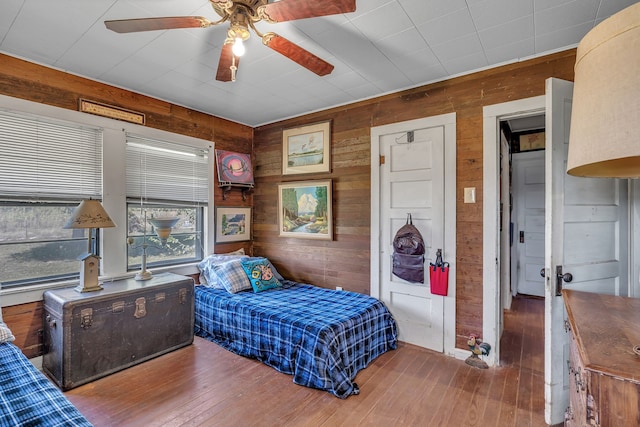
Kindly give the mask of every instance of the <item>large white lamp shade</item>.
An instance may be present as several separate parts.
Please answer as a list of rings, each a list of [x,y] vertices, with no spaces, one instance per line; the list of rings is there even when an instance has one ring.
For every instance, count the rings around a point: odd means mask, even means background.
[[[567,170],[569,174],[577,176],[629,178],[640,178],[640,1],[606,19],[587,34],[579,44],[577,51]]]

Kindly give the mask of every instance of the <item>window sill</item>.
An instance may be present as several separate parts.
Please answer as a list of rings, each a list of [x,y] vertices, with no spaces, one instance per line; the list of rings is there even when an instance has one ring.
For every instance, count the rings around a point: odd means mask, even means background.
[[[0,307],[12,306],[34,302],[42,300],[44,291],[48,290],[71,287],[78,284],[78,280],[67,280],[58,282],[38,284],[7,289],[0,289]],[[152,268],[153,273],[171,272],[176,274],[187,275],[197,274],[199,271],[196,263],[182,265]],[[137,271],[133,271],[118,275],[104,276],[100,276],[100,283],[106,283],[115,280],[134,277]]]

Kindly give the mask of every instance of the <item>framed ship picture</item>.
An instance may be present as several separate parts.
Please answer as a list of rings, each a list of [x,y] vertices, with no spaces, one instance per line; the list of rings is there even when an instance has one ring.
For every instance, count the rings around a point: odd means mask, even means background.
[[[300,127],[287,129],[283,130],[283,175],[325,172],[330,172],[331,124],[330,120],[325,122],[318,123]]]

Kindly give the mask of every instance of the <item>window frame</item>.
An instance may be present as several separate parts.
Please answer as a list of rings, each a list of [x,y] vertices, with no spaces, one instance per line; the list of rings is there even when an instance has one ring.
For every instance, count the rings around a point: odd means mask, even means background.
[[[116,228],[100,229],[100,253],[102,254],[100,280],[106,282],[110,280],[133,276],[133,272],[128,272],[126,250],[122,250],[127,237],[126,223],[127,215],[125,175],[126,165],[125,151],[126,143],[126,133],[132,133],[155,139],[168,141],[203,149],[208,149],[211,154],[214,148],[214,142],[130,123],[7,96],[0,94],[0,108],[33,115],[38,115],[54,119],[73,122],[83,125],[99,127],[103,130],[103,177],[102,202],[105,209],[116,224]],[[55,283],[39,283],[27,286],[0,290],[3,306],[41,300],[43,289],[71,286],[78,280],[63,280]],[[213,156],[208,156],[208,180],[209,188],[208,203],[203,206],[203,254],[207,254],[214,245],[214,236],[208,230],[214,230],[213,205]],[[168,270],[180,274],[197,274],[196,262],[163,268],[154,268],[155,273]]]
[[[142,209],[182,209],[186,208],[195,210],[196,224],[201,224],[194,231],[189,233],[173,230],[169,239],[182,235],[195,235],[195,258],[163,261],[153,261],[149,253],[146,266],[154,269],[178,265],[182,265],[201,261],[204,257],[202,245],[203,238],[204,210],[202,206],[190,205],[183,203],[175,203],[167,202],[157,203],[147,202]],[[141,262],[135,263],[130,263],[129,258],[132,251],[141,252],[141,243],[127,244],[127,271],[134,272],[140,270],[141,266]],[[154,248],[162,250],[162,246],[157,244],[157,236],[151,233],[151,226],[147,224],[148,231],[147,232],[148,244],[152,253]],[[132,199],[127,201],[127,211],[130,209],[136,210],[141,209],[140,202]],[[138,239],[144,234],[136,233],[127,233],[127,243],[131,238]],[[129,216],[127,213],[127,222],[126,227],[129,231]]]

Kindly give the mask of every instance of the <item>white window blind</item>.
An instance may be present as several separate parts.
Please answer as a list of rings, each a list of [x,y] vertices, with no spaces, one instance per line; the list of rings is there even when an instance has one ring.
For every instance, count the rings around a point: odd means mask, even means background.
[[[126,175],[127,197],[131,200],[176,201],[207,204],[209,191],[208,182],[208,150],[169,142],[155,140],[128,134],[126,150]]]
[[[98,129],[36,116],[0,110],[0,196],[15,199],[69,199],[74,200],[91,197],[100,198],[102,193],[102,131]]]

